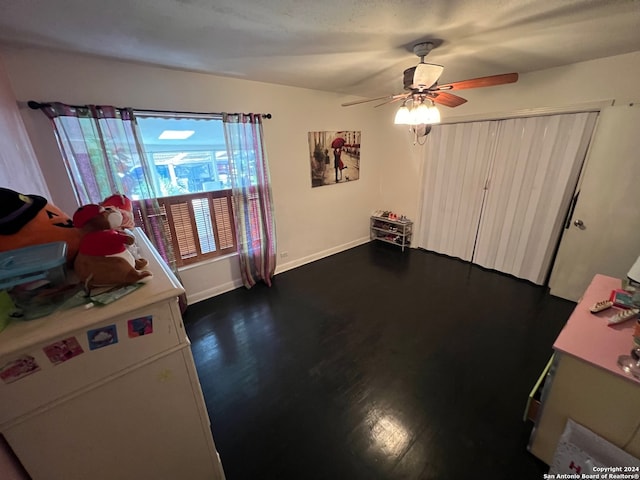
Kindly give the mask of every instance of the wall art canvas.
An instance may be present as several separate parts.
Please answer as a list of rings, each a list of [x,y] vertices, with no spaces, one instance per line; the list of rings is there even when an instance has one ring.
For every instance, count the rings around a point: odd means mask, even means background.
[[[360,149],[361,131],[317,131],[308,133],[311,175],[311,187],[316,187],[340,183],[345,183],[358,180],[360,176]]]

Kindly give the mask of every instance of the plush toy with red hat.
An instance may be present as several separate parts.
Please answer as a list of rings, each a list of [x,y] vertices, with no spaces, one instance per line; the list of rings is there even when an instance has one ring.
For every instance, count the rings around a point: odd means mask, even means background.
[[[120,211],[123,218],[122,222],[119,228],[126,229],[130,229],[135,227],[133,212],[133,206],[131,201],[125,194],[116,193],[106,198],[101,204],[103,207],[111,207]]]
[[[74,226],[82,230],[84,234],[74,264],[74,270],[87,287],[104,286],[116,286],[134,284],[152,275],[149,271],[136,269],[134,258],[127,249],[127,245],[132,245],[135,237],[113,228],[122,224],[122,216],[119,211],[94,204],[89,204],[81,207],[74,213],[73,220]]]
[[[79,229],[75,228],[69,216],[42,196],[23,194],[7,188],[0,187],[0,251],[7,251],[34,245],[60,241],[67,242],[67,260],[71,264],[76,256],[83,233]]]
[[[132,202],[126,195],[117,193],[106,198],[100,205],[106,208],[118,211],[122,217],[122,221],[120,225],[113,225],[114,229],[122,231],[133,236],[133,232],[129,230],[135,227]],[[134,244],[128,245],[127,248],[134,258],[135,262],[135,268],[139,270],[143,268],[147,265],[147,261],[141,257],[138,247],[134,242]],[[109,218],[114,219],[114,217]]]

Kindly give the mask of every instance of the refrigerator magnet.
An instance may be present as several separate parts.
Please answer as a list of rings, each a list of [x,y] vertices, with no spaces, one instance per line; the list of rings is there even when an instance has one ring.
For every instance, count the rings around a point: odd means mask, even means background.
[[[151,315],[129,320],[128,321],[128,337],[133,338],[153,333],[153,320]]]
[[[83,350],[75,337],[70,337],[64,340],[59,341],[44,347],[43,350],[53,365],[58,365],[85,352]]]
[[[118,343],[118,339],[116,325],[114,324],[107,326],[90,330],[87,333],[88,341],[90,350],[94,350]]]
[[[0,368],[0,377],[4,383],[8,384],[16,381],[40,370],[40,367],[35,360],[35,358],[29,355],[23,355],[6,364]]]

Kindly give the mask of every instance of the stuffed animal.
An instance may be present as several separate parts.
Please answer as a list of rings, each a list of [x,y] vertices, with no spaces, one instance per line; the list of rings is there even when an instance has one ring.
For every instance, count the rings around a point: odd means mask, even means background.
[[[82,229],[84,233],[74,265],[74,269],[80,280],[84,282],[87,287],[106,286],[117,286],[133,284],[152,275],[149,271],[136,269],[134,258],[125,246],[134,244],[134,237],[121,231],[115,230],[114,226],[121,225],[122,221],[121,214],[116,210],[111,210],[95,204],[89,204],[81,207],[76,211],[73,217],[73,224],[78,228]]]
[[[106,208],[118,211],[122,217],[122,221],[120,225],[113,225],[114,229],[122,231],[133,236],[133,234],[130,229],[135,228],[132,202],[125,194],[114,194],[104,200],[100,205]],[[141,258],[138,246],[134,243],[126,247],[132,255],[135,261],[135,267],[138,271],[147,265],[147,260]],[[111,216],[110,219],[115,219],[116,217]]]
[[[65,241],[67,245],[67,261],[72,264],[76,256],[83,233],[79,229],[75,228],[69,216],[54,205],[48,202],[44,197],[36,195],[26,195],[7,188],[0,187],[0,251],[7,251],[34,245],[60,241]]]
[[[125,194],[114,194],[104,200],[101,204],[104,207],[111,207],[119,210],[123,218],[120,228],[125,229],[130,229],[135,227],[133,212],[133,207],[130,199]]]

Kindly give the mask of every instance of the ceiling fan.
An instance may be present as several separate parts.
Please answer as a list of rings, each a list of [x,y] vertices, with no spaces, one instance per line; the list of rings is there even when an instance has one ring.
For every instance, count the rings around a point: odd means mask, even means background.
[[[440,85],[437,82],[443,71],[443,66],[424,62],[424,58],[436,45],[432,42],[423,42],[415,45],[412,51],[420,58],[420,62],[415,66],[405,70],[403,80],[405,92],[372,99],[361,100],[343,103],[342,106],[350,106],[373,101],[386,100],[375,107],[403,100],[403,106],[408,106],[415,110],[421,105],[434,108],[434,104],[439,104],[449,107],[455,107],[464,104],[467,100],[448,91],[493,86],[517,82],[519,73],[509,73],[476,78]],[[396,123],[408,123],[414,125],[422,123],[436,123],[438,122],[403,121],[399,122],[396,116]]]

